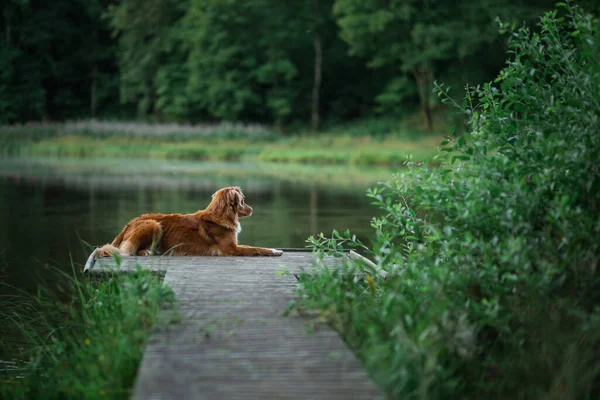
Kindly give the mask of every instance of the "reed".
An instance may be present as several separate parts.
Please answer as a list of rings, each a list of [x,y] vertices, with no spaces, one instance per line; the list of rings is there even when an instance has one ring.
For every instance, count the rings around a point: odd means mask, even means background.
[[[3,328],[19,332],[26,342],[11,349],[11,353],[18,362],[13,368],[0,371],[0,397],[8,399],[97,399],[101,398],[128,399],[151,327],[170,322],[156,320],[158,310],[173,302],[173,292],[161,283],[161,278],[139,268],[136,273],[115,275],[98,281],[91,281],[76,275],[70,276],[62,274],[62,279],[68,283],[68,302],[58,302],[45,295],[39,294],[35,297],[23,295],[4,300],[0,318]]]

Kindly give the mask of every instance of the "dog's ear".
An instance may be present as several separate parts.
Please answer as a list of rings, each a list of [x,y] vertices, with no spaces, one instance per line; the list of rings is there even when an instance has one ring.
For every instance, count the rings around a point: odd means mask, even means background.
[[[243,201],[243,196],[239,187],[233,187],[227,191],[226,196],[227,202],[229,207],[235,212],[237,212],[239,208],[241,208]]]

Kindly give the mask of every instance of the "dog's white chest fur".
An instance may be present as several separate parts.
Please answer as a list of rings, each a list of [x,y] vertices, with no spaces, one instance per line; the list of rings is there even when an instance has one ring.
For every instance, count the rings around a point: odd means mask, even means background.
[[[238,220],[237,224],[236,235],[236,239],[238,238],[239,234],[242,230],[240,222]]]

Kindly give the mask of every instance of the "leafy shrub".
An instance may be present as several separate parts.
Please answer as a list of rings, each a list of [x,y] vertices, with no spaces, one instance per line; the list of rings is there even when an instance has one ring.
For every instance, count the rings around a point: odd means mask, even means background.
[[[540,33],[500,26],[511,34],[509,62],[494,83],[468,89],[462,109],[468,116],[469,131],[448,139],[440,157],[442,165],[435,167],[409,162],[407,170],[367,193],[384,214],[371,221],[376,235],[368,248],[349,234],[308,238],[312,247],[336,254],[345,246],[360,247],[374,258],[375,266],[346,262],[336,270],[321,269],[316,276],[302,275],[300,307],[319,308],[356,351],[374,377],[393,398],[577,398],[598,398],[600,391],[600,279],[597,265],[600,257],[600,30],[596,18],[569,4],[559,3],[557,9],[540,18]],[[445,87],[438,87],[439,95],[447,100]]]

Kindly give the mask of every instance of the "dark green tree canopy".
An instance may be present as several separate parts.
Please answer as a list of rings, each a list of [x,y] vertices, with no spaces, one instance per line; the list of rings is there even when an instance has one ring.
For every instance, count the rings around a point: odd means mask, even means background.
[[[43,119],[56,120],[91,117],[148,118],[161,121],[240,120],[276,123],[282,129],[290,122],[311,122],[316,130],[320,119],[341,120],[379,113],[397,115],[420,106],[429,123],[437,103],[431,95],[433,80],[439,78],[462,86],[465,82],[480,83],[494,75],[503,65],[505,39],[499,35],[496,18],[519,25],[531,21],[553,6],[554,1],[486,0],[476,2],[427,0],[289,0],[56,0],[51,2],[36,0],[7,0],[2,6],[0,25],[0,121],[5,123]],[[600,7],[593,0],[583,0],[579,3],[595,12]]]

